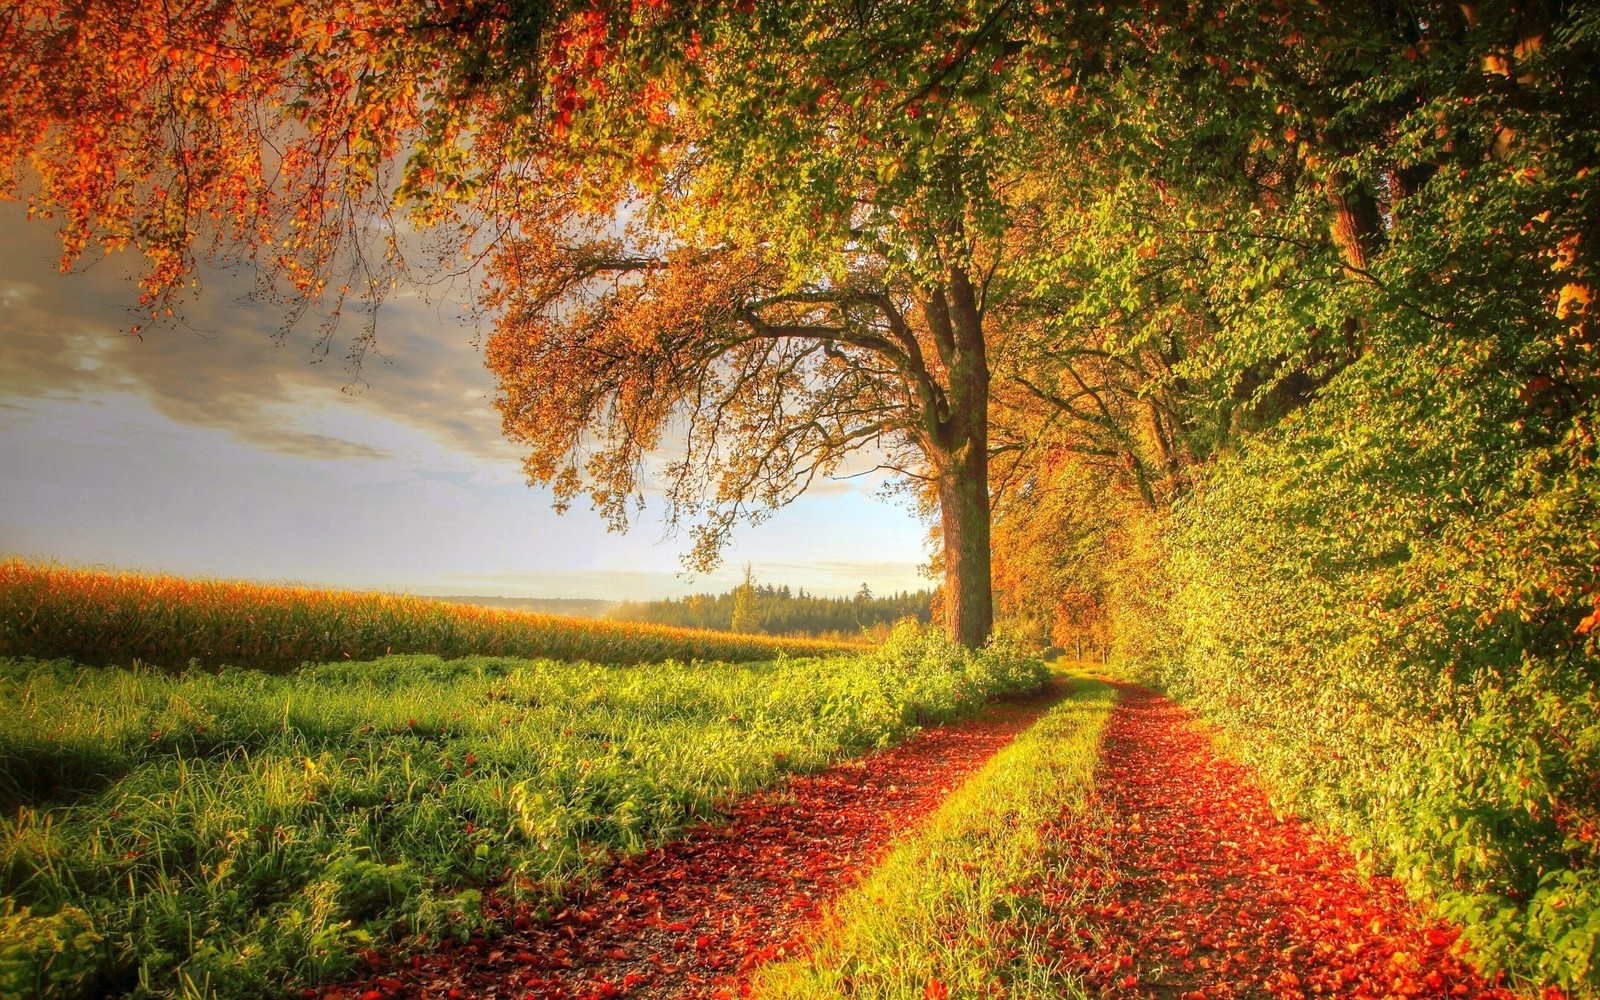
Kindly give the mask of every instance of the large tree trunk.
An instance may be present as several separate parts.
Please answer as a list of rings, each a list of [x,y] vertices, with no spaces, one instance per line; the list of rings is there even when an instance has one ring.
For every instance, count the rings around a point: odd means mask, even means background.
[[[936,461],[943,533],[945,618],[950,637],[968,648],[982,647],[991,632],[993,620],[990,537],[990,505],[988,477],[988,411],[989,377],[981,312],[973,287],[960,269],[952,272],[944,307],[950,348],[946,353],[949,412],[941,428],[941,446]]]
[[[1360,271],[1368,270],[1374,256],[1384,241],[1385,235],[1380,208],[1375,198],[1361,185],[1353,182],[1344,173],[1334,172],[1328,180],[1327,195],[1333,211],[1332,234],[1348,265]]]
[[[952,639],[970,648],[981,647],[988,638],[992,625],[990,525],[986,446],[969,446],[960,454],[952,457],[951,467],[939,476],[944,562],[944,606],[946,626]]]

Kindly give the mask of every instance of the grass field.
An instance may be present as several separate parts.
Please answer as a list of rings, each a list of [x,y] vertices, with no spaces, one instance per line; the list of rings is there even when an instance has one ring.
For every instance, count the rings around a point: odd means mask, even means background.
[[[63,658],[90,665],[145,663],[167,668],[238,666],[281,672],[305,663],[371,659],[389,654],[428,653],[446,657],[477,655],[556,658],[604,663],[648,663],[669,659],[743,661],[768,659],[777,655],[812,656],[860,650],[860,645],[580,619],[390,595],[181,578],[48,566],[13,558],[0,561],[0,655]]]
[[[0,697],[14,709],[0,718],[0,991],[5,997],[260,997],[348,971],[363,949],[411,935],[466,934],[480,925],[484,890],[541,901],[590,872],[609,850],[632,850],[717,814],[718,803],[779,778],[899,737],[916,725],[964,715],[989,698],[1039,686],[1042,666],[1002,652],[968,655],[937,635],[909,628],[877,650],[821,660],[609,666],[483,657],[448,661],[425,655],[313,666],[282,677],[249,671],[166,673],[14,659],[0,661]]]

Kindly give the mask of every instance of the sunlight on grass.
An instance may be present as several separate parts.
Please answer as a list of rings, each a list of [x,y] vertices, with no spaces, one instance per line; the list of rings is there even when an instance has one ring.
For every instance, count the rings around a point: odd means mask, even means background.
[[[462,936],[485,926],[483,891],[540,902],[595,871],[611,851],[633,851],[719,815],[719,805],[794,770],[808,770],[903,736],[917,726],[966,715],[992,697],[1038,687],[1041,665],[1001,651],[973,655],[915,626],[900,629],[881,649],[856,656],[735,665],[666,663],[626,667],[478,657],[451,661],[420,655],[310,667],[285,677],[244,671],[172,674],[0,659],[0,697],[17,708],[0,718],[0,891],[0,996],[86,997],[108,995],[255,997],[349,971],[362,949],[410,934]]]
[[[877,1000],[926,1000],[930,997],[1056,997],[1084,995],[1076,982],[1061,975],[1040,925],[1047,910],[1038,894],[1058,860],[1043,844],[1039,830],[1064,812],[1084,808],[1091,791],[1101,734],[1116,696],[1111,687],[1086,677],[1073,676],[1069,695],[951,796],[925,827],[901,843],[867,880],[839,901],[821,938],[807,955],[767,967],[757,976],[755,994],[769,1000],[812,1000],[835,997]],[[1056,900],[1051,909],[1073,909]]]

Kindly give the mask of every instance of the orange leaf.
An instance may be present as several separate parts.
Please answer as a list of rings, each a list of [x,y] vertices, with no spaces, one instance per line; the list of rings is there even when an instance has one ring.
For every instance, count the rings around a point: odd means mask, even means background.
[[[1587,616],[1579,622],[1575,630],[1576,634],[1581,635],[1586,635],[1594,628],[1596,624],[1600,624],[1600,608],[1597,611]]]

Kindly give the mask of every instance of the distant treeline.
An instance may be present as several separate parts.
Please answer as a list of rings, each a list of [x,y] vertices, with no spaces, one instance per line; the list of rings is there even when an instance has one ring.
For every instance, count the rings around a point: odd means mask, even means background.
[[[824,597],[783,586],[741,584],[728,592],[646,602],[621,602],[605,615],[612,620],[780,635],[848,635],[910,617],[926,624],[930,620],[932,591],[924,590],[874,596],[865,583],[853,597]],[[742,627],[734,628],[736,614]]]

